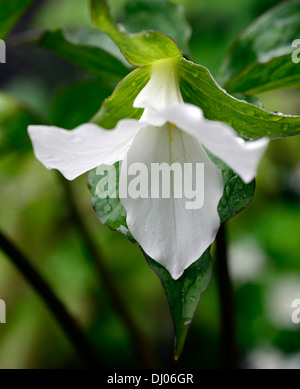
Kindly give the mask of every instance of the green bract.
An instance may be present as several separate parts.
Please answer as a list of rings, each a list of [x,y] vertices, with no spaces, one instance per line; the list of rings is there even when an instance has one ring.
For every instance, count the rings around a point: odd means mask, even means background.
[[[180,84],[184,100],[200,107],[203,111],[206,118],[221,121],[229,124],[237,131],[241,134],[253,138],[258,138],[266,136],[273,138],[289,136],[300,134],[300,117],[269,112],[257,106],[248,102],[240,100],[227,93],[224,89],[219,86],[205,67],[197,65],[185,60],[179,61],[180,77]]]
[[[127,0],[125,7],[125,17],[124,24],[127,30],[132,33],[137,33],[143,30],[153,30],[162,32],[170,37],[175,41],[185,54],[189,54],[189,49],[188,42],[191,35],[191,28],[187,22],[182,8],[173,4],[168,1],[156,0]]]
[[[95,211],[101,222],[110,229],[118,231],[123,233],[126,237],[135,242],[134,238],[131,235],[126,223],[126,212],[121,202],[118,193],[116,193],[116,198],[108,197],[104,199],[99,198],[99,192],[102,188],[99,186],[103,176],[97,175],[97,169],[93,169],[89,174],[88,177],[88,184],[91,194],[91,201]],[[106,165],[104,166],[107,171],[107,180],[112,182],[112,184],[117,183],[117,190],[118,192],[119,178],[119,163],[112,165]],[[115,171],[117,176],[115,178]]]
[[[100,110],[91,121],[105,128],[110,129],[115,127],[119,120],[126,118],[130,118],[139,119],[142,114],[143,110],[139,108],[134,108],[133,103],[138,94],[150,79],[150,66],[148,65],[135,70],[122,80],[109,98],[104,101]]]
[[[160,59],[175,58],[180,58],[182,54],[176,43],[171,39],[165,35],[154,31],[149,31],[136,34],[131,34],[123,33],[116,27],[111,18],[106,2],[103,0],[91,0],[91,15],[93,24],[107,34],[118,46],[128,61],[134,65],[145,65]]]
[[[273,138],[296,135],[300,133],[300,117],[269,112],[262,108],[256,105],[257,100],[253,98],[249,98],[242,100],[229,94],[222,88],[215,81],[208,70],[204,67],[182,59],[177,62],[178,65],[181,91],[185,101],[198,106],[203,110],[204,114],[207,119],[225,122],[230,125],[238,132],[243,135],[253,138],[260,138],[266,136]],[[120,83],[111,97],[105,101],[100,111],[92,121],[107,128],[113,128],[120,119],[131,117],[132,118],[139,118],[142,111],[133,107],[132,104],[135,98],[145,85],[149,79],[150,71],[150,65],[148,65],[137,69],[129,75]],[[127,98],[125,102],[123,98],[125,94]]]
[[[251,103],[250,99],[243,101],[234,97],[221,88],[213,78],[208,69],[184,59],[179,51],[173,46],[174,42],[169,38],[161,34],[150,32],[145,32],[137,36],[120,32],[112,22],[105,0],[91,0],[91,11],[94,24],[111,37],[129,61],[137,65],[145,65],[150,66],[153,61],[171,57],[178,62],[178,68],[181,90],[184,100],[200,107],[207,119],[221,121],[230,125],[241,134],[253,138],[267,137],[274,138],[295,135],[300,133],[300,117],[273,113],[267,111]],[[145,69],[141,67],[119,85],[111,98],[104,103],[102,109],[93,121],[107,128],[113,128],[119,119],[128,117],[139,118],[141,111],[133,108],[132,103],[136,95],[141,91],[149,77],[150,68]],[[160,51],[166,39],[172,49]],[[125,105],[123,98],[126,94],[129,98]],[[112,111],[118,112],[121,106],[121,112],[113,116]],[[299,7],[299,1],[291,3],[296,4],[296,8]],[[245,92],[245,90],[237,90],[237,92]],[[107,120],[105,116],[111,116]]]
[[[176,337],[174,355],[175,361],[179,358],[182,352],[187,334],[192,320],[201,297],[209,285],[211,280],[212,272],[212,258],[208,249],[202,256],[187,269],[179,279],[175,281],[170,275],[168,271],[162,266],[144,254],[149,265],[157,274],[161,281],[167,296],[174,323]]]

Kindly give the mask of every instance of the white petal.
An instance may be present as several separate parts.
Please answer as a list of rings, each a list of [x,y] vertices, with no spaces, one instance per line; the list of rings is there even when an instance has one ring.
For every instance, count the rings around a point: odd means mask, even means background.
[[[147,84],[138,95],[135,100],[133,106],[139,108],[145,108],[144,112],[141,118],[141,121],[146,122],[155,126],[159,126],[163,125],[165,121],[161,116],[157,115],[155,111],[163,108],[175,103],[180,103],[183,101],[179,86],[179,80],[177,74],[176,65],[172,59],[167,59],[154,62],[151,68],[151,74],[149,82]]]
[[[121,199],[127,213],[127,224],[133,236],[149,256],[167,268],[174,279],[178,279],[186,268],[198,259],[214,240],[220,223],[217,207],[223,192],[223,183],[221,173],[208,157],[197,141],[189,135],[173,127],[168,124],[158,129],[151,126],[142,129],[137,135],[132,144],[122,165],[120,181],[121,186],[127,178],[130,182],[131,176],[127,176],[126,163],[129,168],[132,163],[141,162],[146,164],[150,173],[152,163],[160,163],[165,162],[169,163],[178,162],[181,166],[185,163],[204,163],[204,200],[204,206],[199,209],[186,209],[187,198],[174,198],[173,193],[170,198],[141,198],[133,199],[129,197]]]
[[[258,164],[268,144],[268,140],[264,138],[257,140],[248,142],[238,137],[236,132],[231,127],[224,123],[206,120],[203,116],[201,109],[189,104],[182,104],[178,105],[173,105],[166,108],[159,113],[166,119],[175,123],[178,127],[197,138],[200,143],[204,145],[207,149],[224,162],[242,178],[246,184],[253,180],[256,174]]]
[[[112,164],[119,160],[122,160],[131,144],[134,137],[143,124],[135,120],[124,120],[120,122],[115,130],[105,130],[94,124],[89,123],[82,125],[75,129],[70,131],[55,127],[39,125],[28,127],[28,132],[32,142],[36,158],[49,169],[58,169],[67,179],[71,180],[88,171],[102,164]]]

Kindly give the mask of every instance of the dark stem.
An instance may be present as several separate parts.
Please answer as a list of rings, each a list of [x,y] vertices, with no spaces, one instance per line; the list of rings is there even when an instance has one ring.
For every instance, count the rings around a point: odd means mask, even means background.
[[[222,367],[226,369],[239,369],[239,362],[236,335],[234,305],[234,296],[233,289],[229,273],[226,234],[226,227],[224,222],[220,228],[216,240],[216,253],[217,257],[215,263],[218,284],[220,305],[221,325],[221,343],[222,363]]]
[[[48,307],[73,344],[76,350],[88,368],[103,368],[103,365],[97,353],[89,342],[85,335],[74,319],[73,319],[64,306],[54,293],[51,288],[34,268],[30,262],[20,250],[0,231],[0,248],[11,260],[21,273],[40,296]]]
[[[149,368],[155,368],[157,363],[143,335],[135,323],[126,307],[126,304],[112,275],[105,265],[105,261],[101,252],[100,248],[96,246],[90,234],[89,229],[77,206],[71,183],[60,176],[65,190],[66,200],[70,208],[72,218],[75,225],[81,236],[85,246],[90,255],[90,259],[93,260],[99,275],[99,277],[104,285],[114,307],[118,315],[123,322],[134,343],[138,357],[144,367]]]

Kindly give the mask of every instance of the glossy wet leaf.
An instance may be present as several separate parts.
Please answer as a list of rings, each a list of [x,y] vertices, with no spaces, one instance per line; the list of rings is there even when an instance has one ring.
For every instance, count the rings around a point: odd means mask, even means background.
[[[251,104],[256,106],[260,108],[264,108],[264,105],[262,101],[257,97],[252,95],[241,93],[233,93],[232,96],[239,100],[244,101]]]
[[[212,260],[209,250],[206,250],[202,257],[192,264],[189,268],[185,270],[182,276],[178,280],[174,280],[166,269],[158,263],[153,260],[148,256],[144,254],[149,266],[153,269],[160,279],[167,297],[172,315],[173,319],[176,337],[174,355],[176,361],[179,358],[182,352],[188,331],[201,297],[209,285],[211,280],[212,272]]]
[[[232,126],[238,132],[243,135],[253,138],[258,138],[266,136],[271,138],[282,137],[300,134],[300,116],[295,116],[269,112],[264,109],[257,106],[255,100],[251,103],[236,98],[232,96],[219,86],[213,78],[208,70],[204,67],[182,59],[178,62],[179,69],[180,85],[182,94],[185,101],[198,106],[202,109],[206,118],[224,122]]]
[[[188,42],[191,35],[191,29],[185,17],[183,8],[168,1],[164,0],[130,0],[126,2],[124,14],[125,13],[124,23],[127,30],[131,33],[137,33],[144,30],[152,30],[161,32],[171,37],[185,53],[189,53],[189,49]]]
[[[208,70],[204,67],[183,59],[178,62],[181,92],[185,101],[198,106],[202,109],[206,118],[213,120],[222,121],[230,125],[241,134],[251,138],[260,138],[266,136],[271,138],[282,137],[300,134],[300,116],[295,116],[269,112],[264,109],[261,102],[255,97],[237,93],[236,97],[230,95],[216,83]],[[105,128],[114,128],[120,119],[129,118],[134,118],[138,119],[142,114],[142,110],[133,108],[133,103],[136,97],[141,90],[147,83],[150,77],[150,66],[144,66],[135,70],[122,80],[113,93],[103,104],[100,110],[96,115],[92,121]],[[126,101],[122,96],[127,95]]]
[[[102,31],[106,33],[117,45],[129,62],[135,65],[147,65],[157,60],[171,58],[180,58],[182,54],[175,42],[167,36],[157,32],[153,31],[142,32],[137,34],[129,34],[125,32],[122,32],[117,28],[112,19],[107,5],[105,0],[90,0],[91,10],[91,16],[93,24]]]
[[[116,194],[112,191],[108,192],[110,196],[115,195],[115,198],[109,197],[101,199],[98,194],[106,190],[103,186],[101,182],[104,176],[97,173],[97,168],[91,171],[88,176],[88,185],[91,195],[91,201],[95,211],[102,224],[113,230],[121,232],[128,238],[135,241],[130,233],[126,223],[126,212],[119,198],[118,192],[119,178],[119,161],[113,165],[103,165],[104,169],[108,171],[105,175],[113,184],[109,187],[113,189],[115,181],[117,183]]]
[[[19,20],[24,13],[35,0],[0,0],[0,39],[4,39]]]
[[[119,120],[129,118],[139,119],[142,115],[143,109],[133,107],[133,103],[136,97],[150,79],[150,66],[144,66],[137,69],[132,72],[120,82],[110,97],[104,101],[99,111],[92,120],[95,123],[104,128],[110,129],[115,128]]]
[[[236,92],[246,92],[252,94],[264,92],[280,88],[300,85],[300,67],[292,61],[291,54],[296,49],[292,47],[292,42],[300,36],[300,0],[294,0],[285,2],[268,11],[252,23],[233,45],[228,54],[221,68],[218,79],[220,82],[229,93]]]
[[[113,82],[118,82],[129,73],[130,69],[115,55],[115,52],[107,42],[107,37],[100,32],[97,45],[95,41],[97,38],[96,33],[89,30],[73,33],[61,30],[58,30],[53,32],[44,32],[39,38],[35,40],[35,43],[50,50],[54,53],[88,73],[110,80]]]
[[[246,185],[241,178],[221,161],[213,157],[213,159],[216,164],[222,172],[223,179],[224,185],[224,190],[223,195],[219,203],[218,208],[218,212],[220,217],[220,221],[224,222],[230,219],[239,213],[248,206],[252,199],[254,195],[255,189],[255,180]]]

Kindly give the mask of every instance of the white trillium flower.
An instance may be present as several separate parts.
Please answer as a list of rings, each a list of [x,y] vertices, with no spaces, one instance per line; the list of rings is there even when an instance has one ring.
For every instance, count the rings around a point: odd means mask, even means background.
[[[231,127],[223,123],[206,120],[198,107],[183,102],[181,94],[175,65],[172,60],[162,60],[153,63],[150,80],[134,101],[134,106],[144,108],[144,112],[140,120],[126,119],[120,121],[114,130],[105,130],[94,124],[88,123],[70,131],[54,127],[42,126],[29,126],[28,131],[33,144],[36,157],[49,169],[58,169],[69,181],[102,164],[112,164],[118,161],[123,161],[120,177],[120,187],[127,182],[127,172],[124,167],[137,162],[142,163],[150,169],[152,163],[180,163],[204,164],[204,203],[200,209],[185,209],[187,198],[175,198],[174,194],[167,198],[120,198],[127,213],[127,223],[129,230],[146,254],[166,268],[174,279],[178,279],[187,268],[200,257],[215,239],[220,223],[217,207],[223,193],[224,186],[221,172],[208,156],[206,149],[225,163],[241,177],[245,183],[249,183],[255,176],[258,163],[268,143],[266,139],[248,142],[240,138]]]

